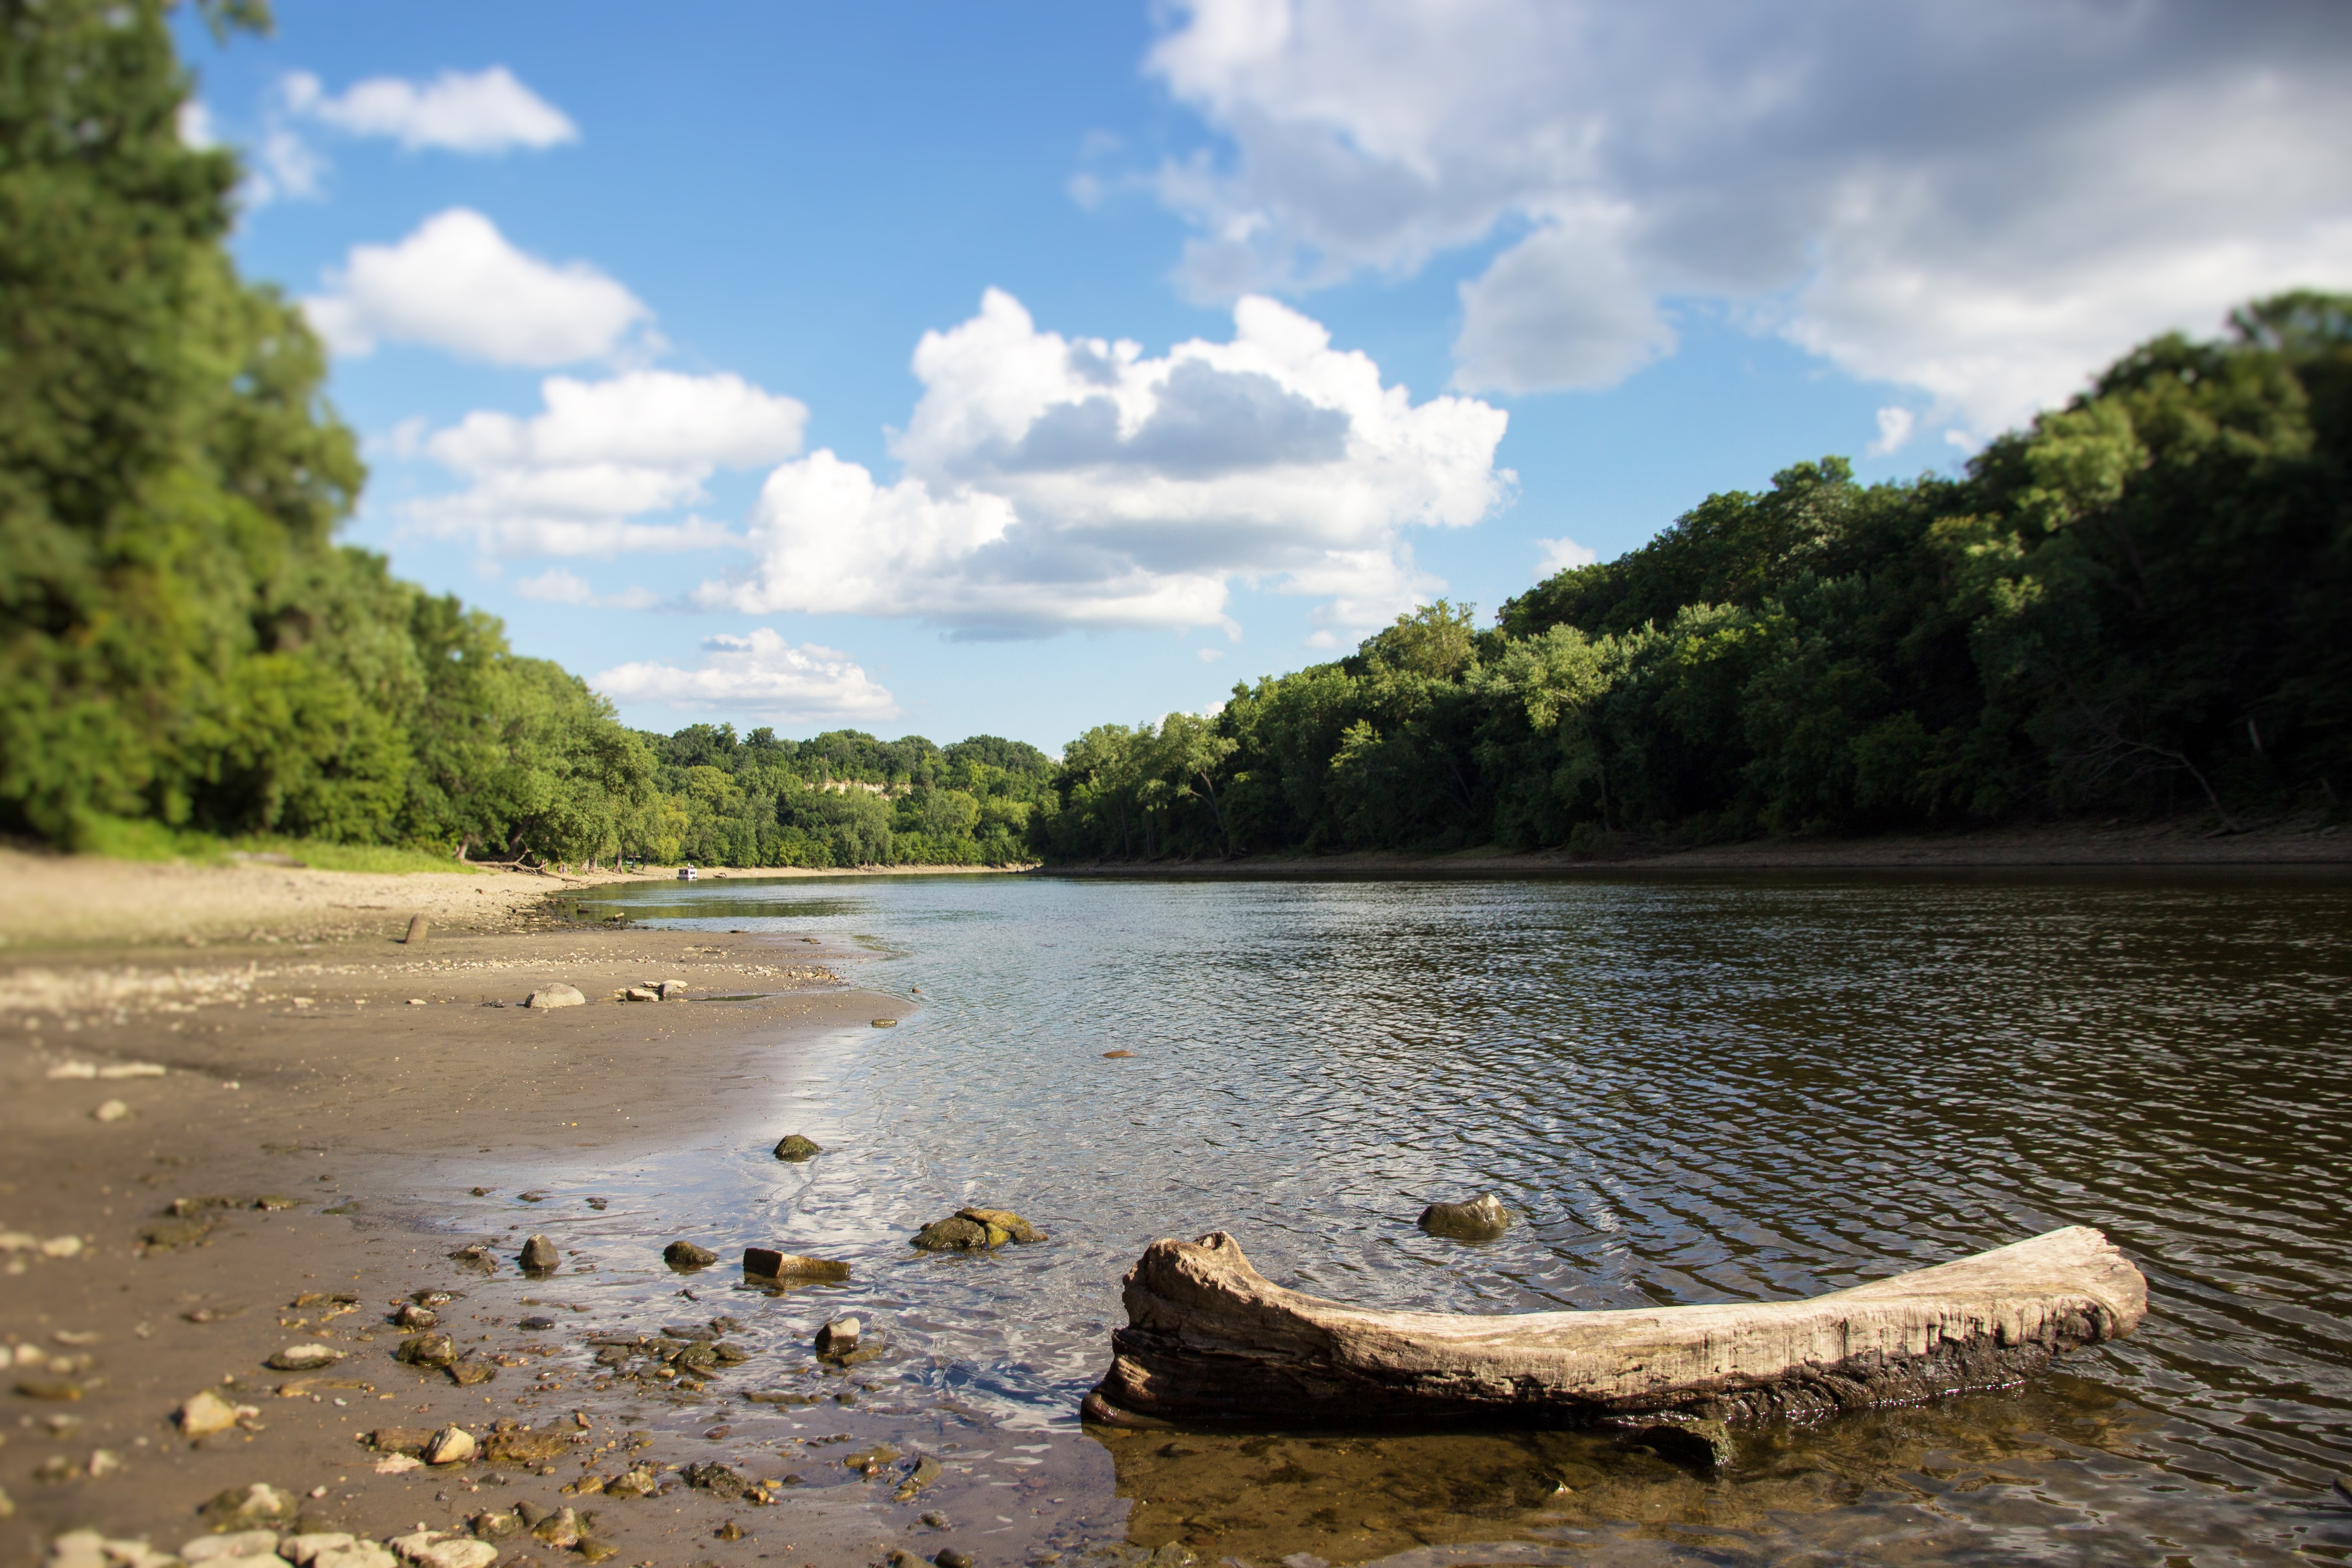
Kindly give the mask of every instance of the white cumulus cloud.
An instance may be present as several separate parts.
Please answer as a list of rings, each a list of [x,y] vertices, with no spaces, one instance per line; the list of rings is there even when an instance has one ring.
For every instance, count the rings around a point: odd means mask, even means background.
[[[637,609],[650,608],[660,601],[657,594],[639,584],[611,595],[598,594],[588,581],[563,568],[558,566],[516,583],[516,591],[527,600],[581,607]]]
[[[536,94],[501,65],[476,72],[446,70],[427,83],[383,76],[359,81],[338,95],[327,95],[317,76],[292,72],[280,84],[288,109],[354,135],[394,139],[410,150],[429,148],[472,154],[499,153],[517,147],[541,149],[576,141],[579,133],[572,120]]]
[[[1538,574],[1539,579],[1548,578],[1562,571],[1591,565],[1598,561],[1598,552],[1565,536],[1558,538],[1538,538],[1533,541],[1539,550]]]
[[[921,338],[912,365],[925,390],[893,448],[904,473],[890,483],[824,449],[772,473],[749,521],[755,566],[740,580],[707,583],[696,596],[705,606],[760,614],[791,610],[915,616],[969,636],[1034,636],[1072,626],[1221,625],[1230,585],[1242,581],[1325,599],[1320,615],[1351,626],[1379,625],[1435,584],[1412,567],[1405,529],[1471,525],[1508,498],[1516,478],[1493,463],[1507,416],[1475,400],[1444,395],[1416,405],[1366,354],[1335,350],[1321,325],[1266,298],[1241,299],[1229,342],[1190,341],[1151,358],[1135,342],[1069,338],[1041,330],[1011,295],[991,289],[971,321]]]
[[[1868,447],[1868,455],[1874,457],[1890,455],[1906,445],[1916,432],[1917,418],[1915,410],[1900,405],[1889,405],[1877,410],[1875,416],[1878,436]]]
[[[480,551],[496,555],[594,555],[727,547],[740,543],[723,525],[697,518],[667,521],[644,520],[701,501],[706,482],[717,469],[765,467],[799,452],[808,409],[796,399],[767,392],[732,374],[700,375],[642,369],[593,382],[556,375],[541,383],[542,411],[528,418],[483,410],[427,436],[408,435],[410,447],[467,480],[464,489],[408,503],[409,524],[436,536],[470,538]]]
[[[745,713],[789,721],[883,721],[898,717],[901,711],[890,690],[874,682],[850,655],[814,644],[792,645],[772,629],[759,626],[743,637],[720,635],[703,642],[704,660],[694,669],[648,660],[620,665],[590,678],[591,688],[617,701],[656,701],[677,709]]]
[[[1849,373],[1929,394],[1933,416],[1982,436],[2074,392],[2090,370],[2145,336],[2173,327],[2209,331],[2232,302],[2286,286],[2352,284],[2352,9],[2333,5],[2049,4],[2042,0],[1843,0],[1739,6],[1681,0],[1633,6],[1587,0],[1176,0],[1149,68],[1223,135],[1218,149],[1166,165],[1156,178],[1162,198],[1195,224],[1185,270],[1202,294],[1325,284],[1360,272],[1408,273],[1446,249],[1504,241],[1484,273],[1463,286],[1457,381],[1473,391],[1607,385],[1674,348],[1675,302],[1694,300],[1790,339]]]
[[[342,268],[328,276],[326,291],[301,300],[310,321],[337,353],[364,356],[382,341],[421,342],[464,357],[504,365],[549,366],[606,356],[652,312],[624,286],[583,261],[551,265],[512,246],[488,217],[462,206],[439,213],[397,244],[352,247]]]

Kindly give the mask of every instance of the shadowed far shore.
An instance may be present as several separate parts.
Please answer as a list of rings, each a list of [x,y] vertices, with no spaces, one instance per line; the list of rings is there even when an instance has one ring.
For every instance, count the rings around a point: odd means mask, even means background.
[[[1436,854],[1360,851],[1317,855],[1253,855],[1226,859],[1108,861],[1040,867],[1034,874],[1070,877],[1208,878],[1444,876],[1621,876],[1629,872],[2196,868],[2352,868],[2352,832],[2311,817],[2232,834],[2214,834],[2209,819],[2150,824],[2055,824],[1966,831],[1767,839],[1696,847],[1632,844],[1595,853],[1547,850],[1512,852],[1487,846]]]

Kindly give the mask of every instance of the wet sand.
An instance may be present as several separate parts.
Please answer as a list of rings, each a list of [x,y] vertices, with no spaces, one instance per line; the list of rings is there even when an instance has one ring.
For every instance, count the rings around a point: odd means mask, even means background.
[[[0,965],[0,1231],[13,1233],[0,1279],[0,1325],[12,1358],[0,1477],[15,1512],[0,1525],[9,1561],[31,1561],[57,1532],[85,1525],[173,1549],[201,1531],[196,1508],[217,1492],[259,1481],[300,1495],[310,1522],[380,1538],[528,1499],[546,1507],[601,1500],[558,1495],[591,1456],[614,1469],[624,1435],[608,1401],[575,1418],[572,1368],[540,1382],[533,1368],[578,1336],[519,1331],[509,1292],[475,1289],[446,1229],[390,1195],[448,1190],[456,1207],[482,1173],[561,1159],[572,1170],[611,1168],[668,1141],[729,1126],[772,1142],[756,1086],[810,1033],[898,1015],[904,1002],[848,986],[856,955],[783,937],[562,928],[392,942],[383,938],[50,952]],[[629,1562],[863,1561],[878,1553],[875,1523],[853,1507],[802,1499],[758,1508],[682,1487],[665,1497],[601,1508],[596,1531]],[[356,1433],[460,1422],[483,1436],[499,1418],[558,1427],[568,1440],[559,1461],[383,1474]],[[472,1387],[393,1361],[394,1304],[428,1288],[459,1291],[440,1328],[505,1362],[494,1382]],[[191,1443],[169,1421],[179,1403],[206,1387],[255,1410],[242,1427]],[[272,1352],[311,1341],[349,1358],[318,1373],[269,1372]],[[542,1013],[519,1005],[532,989],[555,981],[578,986],[592,1003]],[[696,1001],[607,1001],[620,986],[682,980]],[[521,1225],[502,1240],[499,1276],[513,1283]],[[710,1457],[655,1445],[635,1457],[674,1463]],[[229,1199],[174,1223],[173,1200]],[[110,1076],[137,1063],[163,1076]],[[310,1293],[354,1298],[294,1306]],[[730,1518],[740,1540],[712,1536]]]
[[[673,883],[674,869],[631,872],[480,868],[464,871],[378,874],[320,870],[267,859],[209,867],[74,857],[0,845],[0,951],[51,951],[134,943],[171,943],[193,948],[241,941],[270,945],[400,936],[420,913],[443,931],[475,934],[546,929],[551,898],[610,883]],[[877,867],[849,869],[734,868],[702,872],[706,879],[894,877],[909,875],[1005,873],[1002,867]]]

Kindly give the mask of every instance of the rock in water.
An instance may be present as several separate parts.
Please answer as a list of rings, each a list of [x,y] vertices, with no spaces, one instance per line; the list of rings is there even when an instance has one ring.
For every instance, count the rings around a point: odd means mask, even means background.
[[[746,1247],[743,1258],[743,1269],[746,1274],[767,1279],[847,1279],[852,1269],[848,1263],[787,1253],[776,1248]]]
[[[1048,1240],[1047,1234],[1035,1229],[1024,1218],[1010,1211],[966,1207],[950,1218],[929,1224],[912,1239],[912,1245],[924,1250],[938,1251],[991,1248],[1008,1243],[1025,1244]]]
[[[568,984],[554,984],[533,992],[526,999],[525,1007],[536,1009],[545,1009],[585,1005],[587,998],[579,989]]]
[[[978,1208],[966,1208],[959,1211],[959,1217],[975,1221],[987,1226],[991,1234],[990,1246],[1001,1245],[996,1234],[1003,1231],[1004,1239],[1019,1246],[1046,1240],[1045,1234],[1034,1228],[1024,1218],[1012,1212]]]
[[[1706,1471],[1727,1468],[1735,1461],[1737,1450],[1727,1425],[1717,1420],[1636,1421],[1625,1426],[1625,1440],[1633,1445],[1648,1447],[1662,1458]]]
[[[779,1160],[793,1163],[805,1162],[823,1152],[821,1146],[800,1133],[784,1136],[774,1148],[774,1157]]]
[[[423,1456],[428,1464],[438,1466],[459,1464],[473,1459],[478,1450],[476,1439],[465,1428],[453,1425],[439,1430],[426,1448]]]
[[[959,1215],[927,1225],[911,1241],[911,1245],[923,1250],[937,1251],[981,1249],[990,1246],[988,1227],[982,1224]]]
[[[691,1242],[681,1239],[674,1241],[667,1246],[663,1255],[666,1262],[675,1269],[685,1270],[704,1268],[716,1262],[718,1254]]]
[[[1480,1241],[1496,1239],[1505,1233],[1512,1218],[1497,1195],[1489,1191],[1466,1203],[1438,1203],[1428,1205],[1418,1220],[1419,1227],[1431,1235],[1465,1240]]]
[[[815,1337],[814,1347],[819,1356],[839,1358],[857,1350],[862,1329],[861,1321],[853,1316],[845,1316],[830,1321],[822,1327]]]
[[[523,1269],[541,1272],[551,1272],[560,1266],[560,1253],[552,1240],[543,1235],[534,1235],[528,1239],[519,1255],[519,1261]]]
[[[943,1472],[943,1467],[937,1458],[925,1455],[894,1492],[892,1500],[904,1503],[911,1500]]]

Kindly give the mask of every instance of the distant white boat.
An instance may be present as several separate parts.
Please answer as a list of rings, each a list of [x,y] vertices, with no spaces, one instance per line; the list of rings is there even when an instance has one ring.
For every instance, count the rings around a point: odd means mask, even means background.
[[[691,881],[697,879],[698,874],[695,868],[690,865],[680,868],[677,873],[677,879]]]

